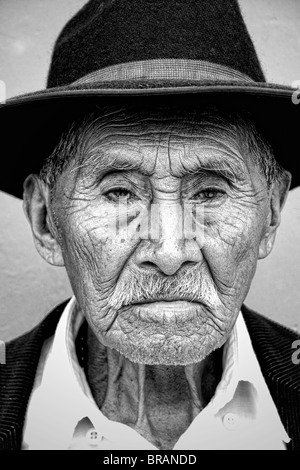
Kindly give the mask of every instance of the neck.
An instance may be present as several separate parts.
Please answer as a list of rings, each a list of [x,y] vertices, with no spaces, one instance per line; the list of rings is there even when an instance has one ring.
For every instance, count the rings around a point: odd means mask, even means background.
[[[129,425],[159,449],[172,449],[179,438],[185,431],[200,411],[207,405],[214,393],[222,372],[222,350],[216,351],[199,363],[186,366],[149,365],[133,363],[115,350],[103,346],[89,329],[87,338],[88,346],[87,377],[92,393],[99,408],[109,419]]]

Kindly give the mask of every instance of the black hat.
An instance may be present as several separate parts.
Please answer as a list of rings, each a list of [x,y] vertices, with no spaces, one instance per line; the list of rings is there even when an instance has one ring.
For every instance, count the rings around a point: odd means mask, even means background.
[[[214,103],[250,111],[273,147],[276,158],[283,167],[291,171],[293,176],[292,188],[300,184],[300,177],[297,173],[299,153],[296,140],[299,127],[300,107],[293,103],[292,94],[296,91],[289,87],[266,83],[259,61],[236,0],[90,0],[65,26],[55,44],[46,89],[10,99],[0,107],[0,123],[2,148],[5,152],[0,177],[0,189],[21,198],[23,182],[28,173],[39,171],[44,159],[51,152],[62,129],[77,114],[97,105],[101,107],[108,104],[137,105],[160,103],[192,104],[200,107],[208,103]]]

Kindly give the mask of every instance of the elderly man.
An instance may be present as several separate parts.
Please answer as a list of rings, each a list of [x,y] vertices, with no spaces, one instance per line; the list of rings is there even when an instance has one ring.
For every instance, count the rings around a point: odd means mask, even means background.
[[[66,25],[55,46],[47,90],[12,100],[0,110],[4,127],[21,133],[16,152],[23,152],[22,170],[9,169],[16,178],[1,177],[2,188],[18,196],[24,179],[24,207],[39,254],[50,264],[66,267],[75,297],[57,308],[31,332],[8,345],[6,365],[1,366],[0,442],[3,448],[42,449],[300,449],[299,367],[292,360],[292,346],[297,334],[253,312],[243,305],[259,260],[270,254],[293,173],[293,185],[297,184],[289,137],[283,145],[271,117],[275,108],[292,136],[292,120],[299,119],[291,100],[291,89],[266,84],[236,2],[118,0],[114,1],[91,1]],[[30,112],[31,123],[23,121]]]

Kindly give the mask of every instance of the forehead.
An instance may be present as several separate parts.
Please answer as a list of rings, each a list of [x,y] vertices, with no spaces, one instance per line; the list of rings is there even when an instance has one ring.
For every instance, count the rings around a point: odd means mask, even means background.
[[[202,167],[209,169],[211,165],[228,166],[237,173],[245,172],[246,154],[241,148],[241,140],[237,127],[223,116],[216,113],[203,113],[189,112],[176,114],[159,111],[150,113],[146,111],[133,114],[120,112],[103,119],[97,119],[89,129],[89,133],[85,136],[87,142],[85,163],[97,164],[99,170],[106,171],[111,169],[124,170],[134,169],[150,175],[159,170],[168,170],[179,176],[186,172],[192,172]]]

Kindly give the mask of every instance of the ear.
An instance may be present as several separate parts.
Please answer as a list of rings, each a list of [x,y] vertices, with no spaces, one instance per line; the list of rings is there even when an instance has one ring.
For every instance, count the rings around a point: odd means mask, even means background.
[[[258,259],[262,259],[268,256],[272,250],[274,243],[277,229],[280,224],[281,220],[281,212],[285,204],[288,194],[289,189],[291,182],[291,174],[285,170],[280,180],[273,183],[270,192],[270,204],[269,213],[267,219],[267,223],[263,236],[260,243]]]
[[[24,183],[23,204],[23,210],[31,226],[33,236],[35,245],[38,252],[49,264],[57,266],[64,266],[64,262],[61,247],[59,243],[59,234],[52,220],[49,208],[49,189],[46,184],[41,181],[37,175],[31,174],[26,179]]]

